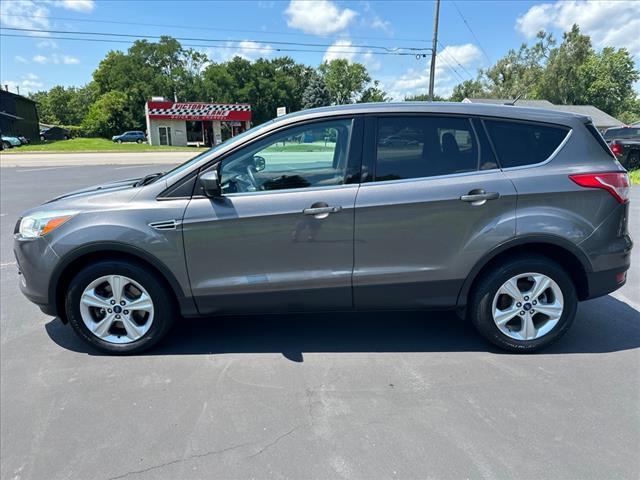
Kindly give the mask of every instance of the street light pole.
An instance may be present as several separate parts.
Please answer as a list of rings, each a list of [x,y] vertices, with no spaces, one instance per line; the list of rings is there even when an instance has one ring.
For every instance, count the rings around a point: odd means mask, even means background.
[[[432,49],[431,62],[430,66],[429,95],[429,101],[433,101],[434,95],[435,68],[437,48],[438,28],[439,18],[440,0],[436,0],[435,8],[434,27],[434,31]]]

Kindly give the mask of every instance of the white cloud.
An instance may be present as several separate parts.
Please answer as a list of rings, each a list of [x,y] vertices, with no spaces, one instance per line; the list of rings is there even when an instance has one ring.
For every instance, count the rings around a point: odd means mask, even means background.
[[[239,42],[227,41],[224,46],[207,48],[204,53],[214,62],[224,62],[229,60],[236,56],[252,61],[261,57],[267,57],[277,50],[271,45],[248,40]]]
[[[62,55],[60,59],[61,59],[62,63],[66,64],[67,65],[79,64],[81,62],[80,61],[77,57],[69,55]]]
[[[374,16],[372,20],[371,19],[370,27],[374,29],[378,29],[383,31],[387,33],[391,33],[391,25],[389,21],[384,20],[378,16]]]
[[[371,49],[363,50],[358,48],[358,46],[353,44],[351,40],[347,38],[341,38],[343,39],[336,40],[326,51],[323,57],[323,62],[329,62],[336,59],[345,59],[350,62],[356,62],[363,63],[367,68],[371,72],[379,70],[381,67],[381,63],[375,56]]]
[[[476,45],[470,44],[447,46],[439,53],[436,60],[434,93],[444,97],[450,96],[454,86],[462,81],[458,75],[467,80],[469,76],[462,67],[474,74],[476,69],[482,65],[483,56],[481,51]],[[401,77],[390,80],[383,79],[383,87],[395,101],[403,100],[407,96],[427,93],[429,84],[429,78],[430,56],[422,68],[410,68]],[[454,68],[459,74],[454,73]]]
[[[32,73],[28,73],[20,78],[22,80],[3,80],[2,83],[3,85],[7,85],[10,91],[16,93],[19,91],[19,93],[25,95],[43,88],[44,84],[39,81],[39,77]]]
[[[46,48],[50,48],[54,49],[58,48],[58,47],[57,43],[52,40],[46,39],[41,41],[40,41],[35,45],[39,48],[45,49]]]
[[[50,7],[57,7],[89,14],[95,7],[95,0],[15,0],[11,1],[1,0],[0,5],[0,25],[11,28],[51,30],[50,16],[51,12]],[[24,32],[32,36],[49,36],[49,33],[31,32]]]
[[[49,15],[50,11],[44,4],[31,0],[17,0],[12,2],[4,1],[0,1],[0,25],[11,28],[36,29],[50,29]],[[33,36],[41,36],[46,35],[33,32]]]
[[[348,39],[339,39],[332,44],[327,50],[324,55],[323,61],[328,62],[337,59],[345,59],[351,62],[355,59],[355,51],[352,42]]]
[[[65,9],[76,11],[84,13],[89,13],[93,11],[95,7],[95,3],[94,0],[60,0],[55,4]]]
[[[54,53],[54,54],[50,56],[46,56],[39,54],[36,55],[31,59],[35,62],[41,64],[46,64],[50,63],[55,64],[61,64],[70,65],[79,64],[80,60],[75,56],[66,54],[60,55]]]
[[[310,34],[321,35],[333,34],[345,30],[357,14],[355,11],[347,8],[341,9],[332,2],[327,0],[304,1],[300,0],[291,0],[285,12],[287,19],[287,25],[292,28],[298,29]]]
[[[18,55],[15,56],[15,61],[19,63],[29,63],[29,60],[22,56]]]
[[[565,31],[569,30],[574,23],[579,25],[583,33],[590,35],[595,46],[600,48],[606,46],[619,48],[625,47],[636,56],[640,55],[640,2],[636,1],[608,1],[586,0],[571,0],[552,3],[544,3],[532,6],[527,12],[517,18],[515,28],[528,38],[532,38],[541,30],[555,29]]]

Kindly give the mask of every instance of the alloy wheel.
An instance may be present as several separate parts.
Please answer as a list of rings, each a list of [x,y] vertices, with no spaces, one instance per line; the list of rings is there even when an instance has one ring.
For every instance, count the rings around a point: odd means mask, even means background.
[[[121,344],[131,343],[139,339],[149,331],[154,318],[154,307],[153,300],[144,287],[131,278],[121,275],[109,275],[97,278],[86,287],[80,299],[80,313],[85,326],[97,337],[107,342]]]
[[[561,289],[555,281],[544,274],[531,272],[516,275],[505,282],[498,290],[494,297],[492,307],[493,320],[495,324],[502,333],[513,339],[529,341],[537,339],[549,333],[558,323],[561,319],[564,307],[564,301]]]

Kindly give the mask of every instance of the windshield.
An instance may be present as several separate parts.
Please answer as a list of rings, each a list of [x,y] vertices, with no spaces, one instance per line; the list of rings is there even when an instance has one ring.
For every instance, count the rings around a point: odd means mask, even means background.
[[[273,120],[254,127],[240,134],[230,138],[214,147],[199,154],[174,168],[164,173],[162,177],[176,174],[186,170],[203,158],[227,146],[231,143],[240,142],[246,137],[258,130],[273,122]]]

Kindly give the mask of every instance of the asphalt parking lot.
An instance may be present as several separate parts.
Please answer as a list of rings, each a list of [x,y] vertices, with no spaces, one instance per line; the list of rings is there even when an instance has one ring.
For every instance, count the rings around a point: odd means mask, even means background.
[[[350,479],[405,478],[636,479],[640,477],[640,254],[636,251],[627,286],[615,294],[581,304],[573,328],[565,338],[541,354],[526,356],[504,354],[486,344],[469,325],[448,313],[376,313],[242,317],[180,322],[166,342],[146,355],[109,358],[87,348],[59,320],[47,317],[20,295],[12,250],[12,231],[19,212],[61,193],[102,181],[132,177],[167,168],[167,165],[30,166],[0,168],[1,303],[0,307],[1,479],[86,479],[343,478]],[[640,240],[640,187],[632,192],[632,236]]]

